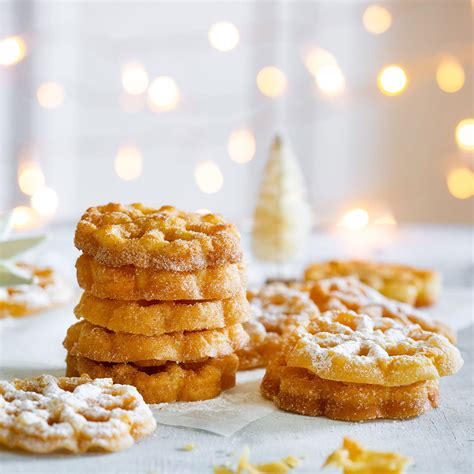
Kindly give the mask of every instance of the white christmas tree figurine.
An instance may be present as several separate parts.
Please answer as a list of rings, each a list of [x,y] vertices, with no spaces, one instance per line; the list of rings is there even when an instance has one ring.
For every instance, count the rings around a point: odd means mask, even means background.
[[[306,198],[306,192],[302,173],[297,160],[290,147],[281,137],[276,135],[270,147],[269,158],[266,165],[260,188],[259,196],[254,214],[254,221],[252,233],[252,245],[255,256],[261,260],[277,262],[283,262],[292,258],[304,243],[311,229],[311,210]]]

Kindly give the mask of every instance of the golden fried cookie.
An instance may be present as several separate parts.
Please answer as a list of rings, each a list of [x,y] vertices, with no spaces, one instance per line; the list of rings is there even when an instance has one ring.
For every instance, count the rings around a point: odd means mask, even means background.
[[[456,335],[451,328],[408,304],[387,298],[377,291],[353,277],[337,277],[316,281],[313,286],[310,293],[311,298],[322,311],[333,310],[352,310],[358,313],[363,313],[372,316],[381,316],[395,319],[404,324],[417,324],[424,330],[438,333],[445,336],[452,342],[456,342]]]
[[[240,360],[240,370],[246,370],[265,366],[274,353],[280,348],[286,334],[290,332],[297,326],[306,322],[311,318],[319,314],[319,310],[309,298],[308,294],[292,288],[281,282],[277,282],[264,285],[255,291],[248,291],[247,295],[251,306],[251,320],[244,324],[244,329],[248,332],[250,339],[246,347],[237,353]]]
[[[261,386],[262,395],[272,401],[281,409],[292,412],[312,416],[325,416],[332,419],[351,421],[358,421],[382,418],[395,419],[403,419],[418,416],[438,406],[439,396],[439,379],[417,382],[410,385],[391,387],[369,384],[347,383],[323,379],[308,370],[302,368],[286,367],[284,357],[276,357],[268,364]]]
[[[206,330],[191,332],[179,332],[154,336],[147,336],[125,333],[115,333],[101,327],[93,325],[83,320],[69,327],[64,343],[65,347],[71,355],[85,357],[96,361],[107,362],[126,362],[152,360],[182,362],[191,362],[207,357],[220,357],[231,354],[245,345],[248,340],[248,336],[240,323],[222,329]]]
[[[56,378],[50,375],[43,375],[36,378],[22,380],[0,381],[0,443],[11,448],[18,448],[37,453],[47,453],[58,450],[65,450],[78,453],[90,450],[117,451],[130,447],[137,440],[154,431],[156,427],[155,419],[135,387],[113,384],[112,379],[99,379],[93,380],[87,376],[70,378],[66,377]]]
[[[24,272],[26,276],[34,278],[34,283],[30,284],[24,284],[11,287],[4,287],[0,286],[0,319],[8,316],[15,317],[19,317],[35,313],[65,302],[70,299],[72,292],[60,276],[51,267],[40,267],[25,263],[16,263],[17,267]]]
[[[293,334],[285,350],[286,365],[306,369],[324,379],[352,383],[371,384],[387,386],[402,386],[453,374],[462,367],[463,361],[459,350],[444,337],[435,333],[424,331],[417,325],[405,326],[389,318],[375,318],[349,311],[328,311],[313,320],[305,327],[301,327]]]
[[[259,321],[247,321],[243,326],[250,338],[248,344],[237,352],[239,360],[239,370],[249,370],[257,368],[265,367],[270,359],[281,349],[282,341],[282,336],[276,333],[267,332],[264,326]]]
[[[344,469],[344,473],[357,474],[403,474],[406,468],[412,463],[412,459],[393,452],[382,452],[369,450],[364,448],[357,442],[346,437],[343,441],[343,446],[330,454],[322,467],[332,466]]]
[[[305,280],[312,281],[341,276],[353,276],[390,298],[417,306],[432,305],[438,300],[441,284],[440,275],[434,271],[418,269],[409,266],[353,260],[345,261],[338,261],[337,260],[311,264],[305,271]]]
[[[95,325],[103,327],[115,332],[121,332],[151,336],[183,331],[197,331],[205,329],[218,329],[247,321],[250,316],[249,304],[244,294],[224,300],[190,302],[182,301],[171,302],[137,301],[122,301],[97,298],[85,292],[74,311],[77,318],[83,318]]]
[[[132,266],[113,267],[107,266],[86,255],[81,255],[76,264],[78,284],[81,288],[100,298],[107,298],[119,300],[155,300],[166,301],[189,300],[206,300],[223,299],[231,297],[242,292],[246,285],[246,274],[244,265],[239,263],[207,268],[190,272],[180,272],[161,270],[150,268],[139,268]]]
[[[75,236],[76,247],[105,265],[114,266],[131,265],[142,268],[152,268],[179,272],[199,270],[209,266],[220,266],[240,262],[242,257],[239,234],[235,226],[226,222],[219,216],[211,214],[188,213],[167,205],[157,209],[138,204],[124,205],[111,203],[107,205],[89,208],[82,217],[77,226]]]
[[[94,378],[111,377],[115,383],[134,385],[147,403],[164,403],[180,401],[194,401],[210,399],[216,397],[224,390],[231,388],[235,385],[235,376],[238,366],[238,358],[234,353],[220,358],[211,358],[201,362],[194,362],[179,364],[172,362],[153,367],[143,367],[130,363],[117,364],[93,361],[84,357],[67,355],[67,375],[71,376],[75,375],[86,374]]]

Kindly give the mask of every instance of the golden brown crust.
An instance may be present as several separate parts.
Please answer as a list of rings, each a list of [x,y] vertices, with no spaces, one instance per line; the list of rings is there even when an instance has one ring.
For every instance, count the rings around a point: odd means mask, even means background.
[[[157,336],[147,336],[125,333],[115,333],[101,327],[93,325],[83,320],[73,325],[69,328],[63,345],[71,355],[82,356],[96,361],[111,362],[124,362],[152,360],[182,362],[191,362],[207,357],[220,357],[231,354],[245,345],[248,340],[248,336],[239,323],[222,329],[207,330],[191,332],[179,332]]]
[[[310,292],[311,299],[317,304],[321,311],[334,310],[349,310],[378,317],[391,318],[405,325],[418,324],[423,330],[437,333],[443,335],[452,343],[456,343],[456,334],[449,326],[412,307],[411,305],[387,298],[372,288],[353,277],[334,277],[315,282]]]
[[[152,268],[179,272],[199,270],[209,266],[219,266],[240,262],[242,257],[239,234],[235,226],[226,222],[219,216],[212,214],[187,213],[170,206],[163,206],[158,209],[150,208],[140,204],[124,205],[113,203],[102,206],[92,207],[87,210],[78,223],[75,235],[75,245],[80,250],[106,265],[113,266],[133,265],[142,268]]]
[[[459,350],[444,337],[431,332],[423,331],[417,325],[405,326],[389,318],[375,318],[349,311],[328,311],[315,318],[305,327],[301,327],[291,335],[285,348],[285,358],[288,366],[307,369],[322,378],[342,382],[394,386],[410,385],[416,382],[429,380],[456,373],[464,364]]]
[[[239,370],[248,370],[265,367],[270,359],[281,350],[283,339],[281,335],[274,333],[265,333],[264,338],[255,338],[251,324],[244,323],[244,328],[250,336],[250,341],[247,346],[236,353],[239,359]]]
[[[207,268],[190,272],[180,272],[161,270],[150,268],[139,268],[131,266],[113,267],[107,266],[86,255],[81,255],[76,264],[78,282],[80,287],[97,297],[121,300],[156,300],[167,301],[190,300],[211,300],[228,298],[240,293],[246,285],[246,274],[244,265],[240,263]]]
[[[0,443],[11,448],[18,448],[37,453],[47,453],[59,450],[81,453],[89,450],[116,451],[130,447],[137,440],[153,431],[156,427],[156,422],[151,411],[135,388],[127,385],[114,385],[111,379],[101,379],[93,380],[89,377],[64,377],[56,378],[50,375],[44,375],[31,379],[15,379],[11,381],[0,380]]]
[[[439,380],[423,381],[411,385],[398,387],[387,387],[376,385],[343,383],[335,381],[325,380],[304,369],[298,368],[286,367],[283,358],[275,358],[268,364],[261,386],[262,395],[272,401],[281,409],[292,412],[312,416],[325,416],[331,419],[353,421],[361,421],[381,418],[392,419],[404,419],[418,416],[439,406]]]
[[[103,327],[114,332],[121,332],[151,336],[183,331],[198,331],[206,329],[218,329],[247,321],[250,315],[249,304],[244,294],[224,300],[189,302],[168,302],[122,301],[97,298],[85,292],[74,311],[77,318],[84,318],[92,324]]]
[[[441,287],[441,280],[438,272],[430,270],[425,270],[409,266],[402,265],[354,260],[343,261],[333,260],[331,261],[314,263],[307,267],[304,274],[305,280],[312,281],[335,277],[353,276],[388,297],[400,301],[417,306],[425,306],[434,304],[438,299]]]
[[[83,357],[68,355],[66,360],[67,366],[66,374],[70,376],[86,374],[93,378],[111,377],[115,383],[131,385],[135,386],[143,397],[146,403],[166,403],[180,401],[194,401],[210,399],[216,397],[224,390],[231,388],[235,385],[235,376],[238,366],[238,358],[234,353],[220,358],[214,358],[201,362],[179,364],[171,362],[155,367],[139,367],[133,364],[116,364],[97,362]]]

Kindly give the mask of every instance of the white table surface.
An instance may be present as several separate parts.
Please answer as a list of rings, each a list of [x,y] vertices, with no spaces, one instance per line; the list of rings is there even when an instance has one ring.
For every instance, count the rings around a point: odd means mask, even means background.
[[[441,407],[419,418],[406,421],[382,421],[359,423],[339,422],[322,418],[314,418],[276,411],[252,423],[230,437],[224,437],[197,429],[158,425],[156,432],[127,451],[111,454],[89,454],[78,456],[59,454],[40,456],[0,449],[0,473],[151,473],[211,473],[213,466],[230,462],[235,466],[235,461],[245,445],[250,447],[252,461],[263,462],[279,459],[291,454],[303,458],[302,464],[293,473],[317,473],[327,455],[341,444],[343,436],[350,436],[373,449],[394,450],[414,458],[416,462],[407,472],[420,473],[473,473],[473,463],[473,351],[474,342],[472,289],[468,287],[447,287],[440,303],[432,312],[459,329],[459,345],[466,363],[459,374],[443,379],[441,383]],[[19,320],[0,321],[0,374],[2,378],[31,376],[43,373],[63,374],[65,352],[61,344],[68,326],[74,322],[72,303],[39,315]],[[73,264],[75,256],[71,243],[71,230],[67,228],[57,233],[41,253],[43,259],[58,262],[73,277]],[[463,263],[471,266],[469,259],[462,260],[462,250],[469,252],[470,229],[459,232],[454,261],[460,258],[458,266],[450,264],[456,275],[466,275],[458,268]],[[423,258],[434,262],[449,263],[448,247],[440,253],[445,237],[452,246],[456,231],[443,237],[436,252],[426,250]],[[403,260],[414,251],[414,247],[389,254],[391,261],[399,254]],[[180,449],[187,443],[195,443],[196,449],[186,453]],[[424,248],[433,247],[433,239],[426,231],[427,244]],[[321,258],[335,256],[332,252],[317,252]],[[264,271],[255,265],[250,265],[255,274]],[[337,472],[327,468],[324,472]],[[423,242],[416,244],[423,248]]]

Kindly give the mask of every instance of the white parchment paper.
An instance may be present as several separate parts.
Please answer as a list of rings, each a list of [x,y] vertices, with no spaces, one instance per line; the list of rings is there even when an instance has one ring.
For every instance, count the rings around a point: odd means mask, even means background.
[[[158,423],[175,426],[180,426],[204,430],[224,436],[230,436],[252,422],[263,417],[276,410],[275,405],[262,397],[259,388],[264,372],[263,368],[255,371],[242,372],[238,374],[236,387],[225,392],[220,396],[211,400],[196,402],[165,404],[150,405]]]

